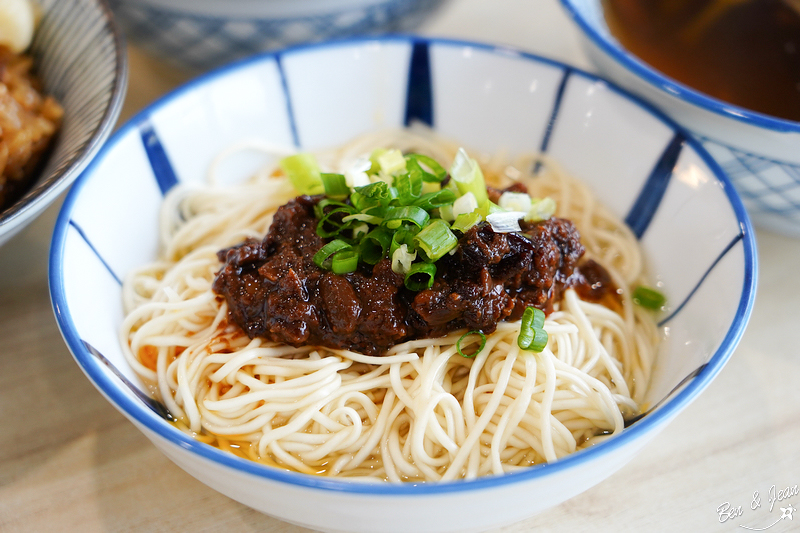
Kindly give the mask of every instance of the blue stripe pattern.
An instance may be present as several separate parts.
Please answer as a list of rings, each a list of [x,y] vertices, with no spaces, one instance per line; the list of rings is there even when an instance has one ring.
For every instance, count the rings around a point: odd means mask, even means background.
[[[275,58],[276,64],[285,98],[287,110],[287,115],[294,145],[297,149],[301,146],[297,129],[296,121],[293,109],[291,96],[282,62],[282,56],[276,53]]]
[[[675,166],[685,143],[685,136],[677,131],[674,136],[662,154],[644,185],[637,199],[626,218],[625,221],[639,240],[648,227],[665,193]]]
[[[706,271],[695,286],[689,293],[682,303],[675,308],[670,314],[659,322],[658,326],[661,327],[677,316],[690,300],[711,272],[727,253],[738,243],[744,238],[744,233],[740,232],[723,250]]]
[[[408,83],[405,117],[405,125],[408,126],[416,120],[423,122],[429,126],[433,126],[433,102],[429,50],[428,41],[416,41],[413,45],[409,68]]]
[[[77,232],[109,272],[116,282],[121,286],[122,284],[121,278],[117,275],[88,238],[83,230],[74,220],[70,219],[69,223]]]
[[[162,193],[165,194],[174,186],[179,182],[170,162],[165,150],[152,125],[149,121],[144,120],[139,128],[143,144],[158,185]]]
[[[540,153],[546,153],[555,123],[560,109],[567,83],[572,73],[572,69],[566,68],[564,70],[562,78],[558,88],[556,94],[549,120],[540,145]],[[537,171],[539,163],[537,163]]]

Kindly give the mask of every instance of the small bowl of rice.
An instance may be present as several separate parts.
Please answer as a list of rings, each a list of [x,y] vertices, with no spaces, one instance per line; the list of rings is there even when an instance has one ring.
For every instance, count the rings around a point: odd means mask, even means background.
[[[73,182],[110,134],[120,112],[126,85],[127,71],[124,47],[110,11],[101,1],[10,0],[3,5],[3,37],[0,43],[0,214],[0,246],[33,220]]]
[[[481,531],[521,521],[593,487],[622,468],[708,386],[732,355],[752,312],[757,274],[754,231],[742,203],[718,165],[695,139],[663,114],[601,78],[546,58],[480,43],[398,36],[304,46],[260,55],[206,74],[158,101],[119,129],[74,186],[60,211],[51,248],[50,289],[57,322],[77,363],[93,385],[170,459],[204,484],[260,512],[315,530],[356,532]]]

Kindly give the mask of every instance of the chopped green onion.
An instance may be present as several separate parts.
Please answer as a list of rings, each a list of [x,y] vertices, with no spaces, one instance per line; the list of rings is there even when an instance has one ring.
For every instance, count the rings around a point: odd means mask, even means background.
[[[391,176],[397,175],[406,172],[406,161],[401,151],[396,149],[392,149],[384,152],[377,156],[377,161],[382,171]]]
[[[425,182],[441,182],[445,179],[447,172],[441,165],[432,158],[419,154],[409,154],[405,155],[407,168],[418,166],[422,172],[422,177]],[[423,168],[427,166],[427,170]]]
[[[319,219],[316,232],[320,236],[324,238],[332,237],[337,235],[342,231],[349,228],[352,225],[349,223],[341,222],[332,218],[339,213],[344,214],[344,216],[348,216],[351,212],[350,210],[343,208],[337,208],[331,210],[326,213]],[[327,229],[329,227],[332,229]]]
[[[475,211],[479,206],[478,202],[475,196],[472,192],[467,192],[454,201],[452,211],[453,215],[456,217],[461,214],[466,214]]]
[[[402,245],[406,245],[409,251],[411,252],[415,251],[414,238],[420,229],[415,226],[407,226],[400,228],[393,233],[391,242],[389,255],[393,256],[396,250]]]
[[[645,286],[638,286],[634,289],[633,296],[633,302],[638,305],[647,309],[654,310],[659,310],[666,304],[666,298],[663,294],[656,290]]]
[[[358,211],[356,209],[349,205],[339,201],[327,198],[322,198],[314,207],[315,217],[320,220],[325,214],[325,208],[331,206],[342,209],[346,210],[350,213],[355,213]]]
[[[479,165],[474,159],[469,158],[463,148],[459,148],[450,170],[450,174],[458,189],[460,196],[470,192],[474,195],[479,205],[488,200],[485,181]]]
[[[372,163],[368,159],[360,158],[355,161],[349,168],[345,170],[344,174],[347,186],[350,187],[355,187],[368,185],[371,182],[367,173],[371,168]]]
[[[301,194],[313,195],[324,193],[324,187],[320,175],[320,171],[316,160],[313,155],[305,153],[301,153],[283,158],[278,164],[287,176],[294,187]]]
[[[359,250],[361,258],[364,262],[373,265],[379,262],[386,254],[391,245],[392,239],[392,235],[385,228],[379,227],[372,230],[364,236],[359,245]]]
[[[504,209],[490,201],[491,200],[486,200],[476,211],[482,215],[484,219],[490,215],[497,213],[507,212]]]
[[[414,203],[421,196],[423,182],[421,172],[410,172],[394,177],[394,187],[396,187],[398,193],[397,197],[402,205],[409,205]]]
[[[456,198],[455,194],[450,190],[446,189],[442,189],[434,192],[427,193],[423,195],[412,204],[429,211],[436,208],[440,208],[452,205]]]
[[[478,330],[472,330],[462,335],[456,343],[456,347],[457,351],[462,357],[469,358],[473,358],[479,354],[483,350],[485,346],[487,341],[486,336],[482,331]],[[478,335],[482,338],[478,348],[471,354],[465,354],[462,350],[461,345],[464,340],[473,335]]]
[[[431,288],[433,284],[436,271],[436,266],[432,263],[426,263],[414,263],[407,273],[404,281],[405,287],[412,291],[419,291]]]
[[[387,198],[389,194],[389,187],[387,183],[381,181],[377,181],[361,187],[355,187],[354,191],[364,197],[382,199]]]
[[[393,251],[391,255],[392,259],[392,270],[396,273],[403,275],[407,274],[417,256],[416,252],[409,252],[407,244],[400,244],[397,249]]]
[[[544,329],[545,313],[541,310],[532,306],[528,306],[525,310],[521,319],[520,331],[517,342],[519,347],[524,350],[540,352],[545,348],[548,340],[548,335]]]
[[[369,197],[363,195],[356,191],[353,191],[349,197],[355,212],[362,212],[375,207],[381,206],[381,199]]]
[[[509,211],[520,211],[526,213],[530,211],[532,203],[531,197],[525,193],[509,191],[505,191],[501,195],[498,201],[499,206]]]
[[[453,222],[456,218],[453,212],[453,208],[452,204],[448,205],[445,205],[438,208],[440,218],[450,222]],[[443,190],[448,190],[447,188]]]
[[[383,224],[390,229],[397,229],[405,222],[409,222],[419,227],[423,227],[430,220],[430,215],[422,208],[414,206],[395,206],[387,208]]]
[[[352,231],[352,235],[353,239],[358,239],[364,236],[370,231],[370,226],[366,223],[361,223],[353,226]]]
[[[337,253],[348,250],[352,250],[352,246],[349,244],[339,239],[335,239],[322,247],[313,257],[313,262],[319,267],[328,270],[330,270],[333,258]]]
[[[472,212],[458,215],[451,226],[452,230],[458,231],[465,233],[473,226],[482,221],[482,217],[480,213]]]
[[[532,199],[531,206],[525,218],[526,221],[532,222],[536,222],[549,219],[553,216],[556,210],[556,204],[554,200],[548,197],[538,199],[540,198]]]
[[[346,223],[355,220],[375,225],[378,225],[382,223],[383,219],[382,217],[365,213],[355,213],[342,218],[342,222]]]
[[[351,193],[350,189],[347,185],[344,175],[333,173],[321,173],[320,177],[324,187],[325,195],[331,198],[346,198]]]
[[[333,255],[331,266],[331,270],[336,274],[342,274],[352,272],[356,270],[359,262],[359,253],[354,250],[351,249],[347,250],[343,250]]]
[[[534,337],[528,346],[526,350],[537,352],[543,351],[547,344],[548,340],[548,334],[543,328],[541,329],[538,328],[533,330],[534,332]]]
[[[521,231],[519,220],[525,216],[525,212],[515,211],[506,212],[492,213],[486,216],[486,221],[490,223],[494,231],[498,233],[504,233],[517,232]]]
[[[418,247],[424,251],[426,256],[432,261],[436,261],[458,245],[458,239],[451,231],[447,222],[441,219],[435,219],[421,230],[414,238],[414,242]]]

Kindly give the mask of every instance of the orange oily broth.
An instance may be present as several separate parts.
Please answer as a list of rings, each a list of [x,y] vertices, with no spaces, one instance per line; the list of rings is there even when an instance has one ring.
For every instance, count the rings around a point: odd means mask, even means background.
[[[603,0],[605,15],[610,31],[626,49],[665,74],[704,93],[745,108],[784,119],[800,121],[800,13],[788,5],[794,0]]]

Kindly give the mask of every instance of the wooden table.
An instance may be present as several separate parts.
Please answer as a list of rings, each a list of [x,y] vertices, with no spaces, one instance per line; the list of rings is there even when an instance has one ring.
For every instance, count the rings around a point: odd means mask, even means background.
[[[171,463],[94,389],[73,361],[59,333],[51,308],[46,277],[49,244],[58,205],[54,206],[0,251],[0,531],[246,531],[299,532],[304,530],[260,514],[209,489]],[[736,352],[714,383],[655,440],[617,474],[570,501],[504,531],[741,531],[741,527],[762,528],[778,521],[768,532],[800,530],[800,511],[789,521],[780,508],[800,508],[800,497],[793,490],[800,482],[800,285],[800,241],[762,231],[758,233],[760,268],[759,292],[751,322]],[[421,29],[422,33],[509,44],[591,69],[580,49],[575,32],[555,0],[454,0]],[[122,120],[189,77],[130,49],[130,83]],[[772,487],[789,493],[770,510],[769,494]],[[742,513],[727,520],[717,509],[727,502]],[[761,506],[751,510],[755,491],[759,492]]]

